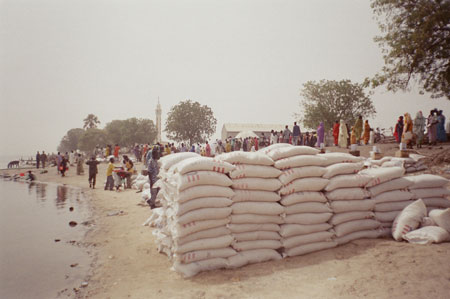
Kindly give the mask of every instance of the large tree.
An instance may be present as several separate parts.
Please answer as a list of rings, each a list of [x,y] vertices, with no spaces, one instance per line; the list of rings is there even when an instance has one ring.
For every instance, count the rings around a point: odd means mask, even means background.
[[[93,114],[88,114],[88,116],[83,120],[84,124],[83,128],[86,129],[97,128],[97,125],[100,124],[98,117]]]
[[[323,120],[326,130],[331,129],[335,121],[343,119],[347,123],[352,124],[356,118],[360,115],[366,118],[374,115],[376,111],[369,96],[365,92],[361,84],[353,83],[349,80],[334,81],[324,80],[319,81],[321,82],[309,81],[304,84],[301,93],[303,99],[300,104],[304,114],[295,114],[302,119],[304,127],[314,129],[318,127],[319,123]]]
[[[388,90],[394,91],[401,90],[407,90],[411,81],[416,81],[424,91],[430,92],[433,97],[445,97],[450,98],[450,1],[446,0],[373,0],[371,5],[376,16],[383,35],[375,37],[375,41],[383,48],[385,64],[380,73],[375,75],[373,79],[366,79],[365,84],[374,87],[385,84]]]
[[[67,152],[78,149],[78,145],[79,141],[86,131],[80,128],[73,128],[75,129],[70,129],[62,139],[59,146],[58,147],[58,151],[61,152]]]
[[[132,118],[124,120],[114,120],[109,123],[105,125],[105,131],[110,141],[115,144],[119,144],[125,146],[132,146],[136,143],[142,144],[146,143],[151,144],[153,143],[156,137],[156,128],[152,120],[148,119],[143,119]]]
[[[190,100],[186,100],[172,107],[168,114],[165,131],[170,139],[180,142],[189,142],[189,144],[199,143],[203,143],[209,139],[215,131],[217,122],[210,107]]]
[[[94,150],[96,146],[105,147],[105,146],[108,142],[107,136],[105,131],[100,129],[94,128],[89,128],[91,129],[87,129],[80,139],[78,145],[79,148],[84,151],[90,151]]]

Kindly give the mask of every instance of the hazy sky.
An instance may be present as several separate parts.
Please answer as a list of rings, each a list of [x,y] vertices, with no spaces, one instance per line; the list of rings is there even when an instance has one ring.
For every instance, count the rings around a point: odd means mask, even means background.
[[[155,108],[159,95],[163,112],[163,129],[166,114],[172,106],[185,99],[194,100],[211,107],[218,121],[216,137],[220,136],[223,122],[244,122],[293,124],[295,112],[301,112],[299,91],[305,81],[325,79],[336,80],[349,79],[357,83],[378,71],[383,65],[381,50],[372,38],[380,33],[368,1],[355,0],[303,1],[247,0],[231,1],[191,1],[31,0],[0,0],[0,154],[29,154],[38,150],[55,151],[61,139],[69,129],[83,126],[82,120],[91,112],[98,116],[102,127],[111,120],[135,117],[155,119]],[[432,100],[426,95],[422,96],[416,91],[393,94],[380,88],[372,97],[378,113],[371,126],[391,127],[399,115],[409,111],[413,116],[420,109],[425,112],[435,107],[443,109],[445,115],[450,115],[450,100]]]

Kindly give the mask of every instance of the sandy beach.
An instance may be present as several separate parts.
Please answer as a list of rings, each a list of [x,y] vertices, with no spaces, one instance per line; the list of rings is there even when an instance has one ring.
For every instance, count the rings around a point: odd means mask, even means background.
[[[55,167],[47,168],[48,173],[44,174],[34,171],[39,181],[54,182],[76,186],[83,188],[90,201],[92,212],[92,228],[85,237],[84,244],[94,257],[94,263],[87,279],[88,286],[71,293],[69,297],[82,298],[351,298],[447,298],[450,293],[450,243],[426,246],[414,245],[403,242],[396,242],[391,239],[358,240],[336,248],[274,262],[269,262],[251,265],[235,270],[220,270],[202,273],[190,279],[185,279],[170,269],[172,264],[166,256],[157,252],[151,228],[141,225],[151,214],[149,207],[143,204],[137,190],[127,190],[120,192],[102,190],[105,179],[106,164],[100,164],[97,179],[97,189],[90,189],[87,180],[87,166],[84,175],[79,176],[75,175],[75,167],[71,167],[66,177],[57,176]],[[432,156],[450,147],[446,145],[442,148],[436,147],[419,149],[418,153],[427,156]],[[379,146],[386,155],[393,155],[398,148],[394,143]],[[437,165],[432,171],[443,175],[446,165]],[[372,147],[364,146],[360,148],[362,155],[367,157]],[[24,170],[9,170],[2,173],[14,174]],[[143,165],[138,163],[137,170],[142,169]],[[333,147],[329,151],[340,150]]]

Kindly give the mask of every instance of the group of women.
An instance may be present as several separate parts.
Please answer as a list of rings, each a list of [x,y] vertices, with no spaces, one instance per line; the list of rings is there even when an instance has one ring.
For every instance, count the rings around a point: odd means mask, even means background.
[[[362,116],[359,116],[356,121],[354,125],[349,130],[347,125],[344,120],[339,121],[341,122],[336,121],[333,127],[334,144],[340,147],[347,148],[351,144],[361,144],[361,142],[364,144],[369,144],[370,139],[372,130],[367,119],[363,126],[363,121]]]

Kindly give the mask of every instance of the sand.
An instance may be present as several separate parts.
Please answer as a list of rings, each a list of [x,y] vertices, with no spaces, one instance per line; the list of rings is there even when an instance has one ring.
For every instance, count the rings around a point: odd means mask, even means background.
[[[157,252],[151,228],[141,225],[151,214],[151,210],[141,200],[135,190],[126,190],[122,192],[103,191],[106,163],[99,166],[98,189],[90,189],[87,182],[87,174],[78,177],[73,166],[65,178],[56,175],[56,170],[53,166],[46,175],[37,172],[38,180],[69,184],[83,188],[91,203],[93,228],[85,237],[84,244],[95,257],[92,269],[87,279],[88,286],[72,293],[70,297],[83,298],[360,298],[448,298],[450,293],[450,243],[436,244],[425,246],[394,241],[390,239],[358,240],[336,248],[282,260],[251,265],[235,270],[219,270],[201,273],[191,279],[185,279],[170,269],[172,264],[166,256]],[[420,149],[417,153],[432,157],[443,150],[437,147]],[[381,145],[383,152],[393,155],[397,148],[394,144]],[[371,146],[360,147],[362,155],[367,157]],[[444,173],[446,165],[439,165],[438,170]],[[107,215],[119,211],[124,213],[114,216]],[[16,173],[20,171],[13,170],[7,172]],[[443,149],[450,149],[446,144]]]

